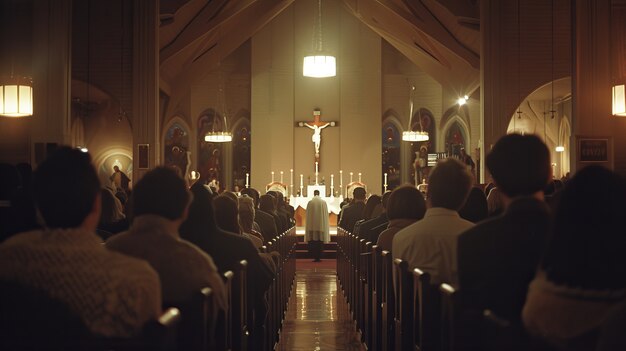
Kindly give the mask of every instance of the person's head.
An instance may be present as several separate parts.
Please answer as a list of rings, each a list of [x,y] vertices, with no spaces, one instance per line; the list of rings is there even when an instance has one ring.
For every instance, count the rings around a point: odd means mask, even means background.
[[[589,166],[577,172],[565,187],[561,194],[561,198],[555,211],[554,227],[541,266],[546,273],[549,280],[558,284],[584,289],[601,290],[626,288],[626,240],[624,232],[626,225],[626,186],[624,178],[605,168],[598,166]]]
[[[428,196],[431,207],[441,207],[452,210],[458,211],[464,204],[471,187],[472,178],[465,165],[452,157],[438,162],[430,173],[429,180]]]
[[[118,198],[116,197],[110,189],[106,188],[101,188],[101,208],[102,208],[101,212],[100,223],[103,224],[108,224],[117,222],[125,218],[122,205]]]
[[[422,219],[426,211],[426,204],[423,196],[414,186],[404,185],[393,190],[389,198],[387,209],[387,215],[390,220],[395,219],[412,219],[417,220]]]
[[[363,217],[366,221],[367,220],[372,218],[372,214],[377,205],[381,204],[381,197],[378,195],[373,194],[375,195],[372,195],[367,199],[366,204],[363,210]]]
[[[501,193],[509,198],[532,195],[543,190],[551,176],[550,152],[541,139],[534,135],[509,134],[499,139],[486,158],[486,165]]]
[[[239,221],[241,228],[244,233],[251,233],[252,231],[255,215],[254,203],[252,198],[246,195],[242,195],[242,196],[238,198],[238,203]]]
[[[46,226],[50,228],[73,228],[82,227],[89,230],[95,230],[100,217],[100,185],[96,171],[92,164],[89,154],[69,147],[60,147],[38,166],[34,174],[33,188],[36,205]]]
[[[466,155],[466,151],[465,148],[461,148],[460,151],[460,152],[462,156]]]
[[[241,229],[239,225],[238,210],[237,200],[233,199],[230,195],[222,194],[213,199],[216,222],[218,227],[224,230],[235,233],[241,233]]]
[[[272,213],[276,212],[275,199],[269,194],[265,194],[261,196],[260,195],[259,204],[259,209],[265,212]]]
[[[171,220],[184,220],[187,214],[187,210],[191,200],[191,196],[186,186],[184,179],[178,176],[175,171],[170,168],[164,167],[157,167],[144,175],[139,181],[134,188],[133,195],[133,215],[137,217],[150,214],[155,215]]]
[[[362,187],[358,187],[353,190],[353,195],[354,201],[365,201],[366,197],[366,190]]]
[[[253,188],[243,188],[240,193],[243,195],[246,195],[252,198],[254,202],[255,208],[259,207],[258,206],[260,193],[255,189]]]
[[[387,212],[386,211],[388,207],[388,201],[390,196],[392,192],[390,191],[385,191],[387,192],[383,193],[381,202],[383,207],[383,212]]]
[[[320,194],[319,190],[315,189],[317,190],[314,190],[313,195],[315,196],[319,196]]]
[[[181,238],[185,239],[197,244],[203,241],[204,237],[217,230],[217,226],[215,222],[215,215],[212,201],[213,195],[208,185],[197,182],[190,189],[193,199],[189,207],[187,219],[182,224],[179,229]]]
[[[476,187],[472,187],[465,203],[459,211],[459,216],[471,222],[476,223],[487,218],[488,214],[488,208],[487,199],[484,193],[481,189]]]
[[[113,167],[114,171],[115,172],[119,172],[120,170],[118,166],[116,165]]]

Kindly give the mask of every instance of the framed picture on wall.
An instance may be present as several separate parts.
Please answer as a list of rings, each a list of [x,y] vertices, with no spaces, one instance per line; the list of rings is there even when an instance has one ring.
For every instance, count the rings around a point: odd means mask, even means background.
[[[578,140],[578,157],[580,162],[590,162],[594,163],[605,162],[609,162],[609,151],[610,153],[609,145],[610,141],[609,138],[588,138],[580,137]]]
[[[138,169],[149,169],[149,144],[138,144]]]

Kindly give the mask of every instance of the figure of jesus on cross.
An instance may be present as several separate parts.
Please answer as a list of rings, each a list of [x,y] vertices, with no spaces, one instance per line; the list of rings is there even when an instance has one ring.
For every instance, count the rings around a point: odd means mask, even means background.
[[[315,161],[319,162],[320,155],[321,135],[321,130],[329,126],[333,127],[337,124],[334,121],[330,122],[321,122],[320,119],[321,111],[317,108],[314,112],[314,122],[299,122],[297,126],[309,128],[313,130],[312,141],[314,143],[315,157]]]

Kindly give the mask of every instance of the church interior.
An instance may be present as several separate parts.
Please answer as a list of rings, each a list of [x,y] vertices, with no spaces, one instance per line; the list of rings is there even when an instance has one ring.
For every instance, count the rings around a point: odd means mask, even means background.
[[[501,137],[511,134],[536,135],[548,147],[552,179],[566,181],[588,165],[598,165],[626,177],[626,136],[626,78],[626,0],[66,0],[0,0],[0,163],[39,165],[63,144],[89,153],[101,185],[121,186],[116,166],[127,177],[129,190],[158,165],[174,169],[189,185],[202,180],[218,192],[239,192],[250,187],[262,193],[278,191],[294,209],[292,225],[271,244],[286,259],[277,265],[285,281],[276,279],[272,300],[289,308],[281,325],[281,317],[270,317],[262,350],[319,349],[408,349],[397,325],[396,346],[377,340],[374,320],[392,323],[386,316],[371,316],[376,289],[374,261],[364,261],[375,251],[339,225],[343,203],[361,186],[369,195],[382,194],[407,184],[424,187],[437,161],[453,157],[467,163],[474,185],[482,189],[493,180],[484,160]],[[306,208],[317,189],[328,205],[332,240],[324,245],[323,267],[303,263]],[[331,74],[316,76],[308,73],[307,58],[333,62]],[[282,343],[271,344],[271,333],[283,326]],[[298,339],[303,331],[325,337]],[[443,341],[435,350],[457,350]],[[443,305],[453,300],[443,287]],[[330,306],[328,310],[317,309],[319,304]]]

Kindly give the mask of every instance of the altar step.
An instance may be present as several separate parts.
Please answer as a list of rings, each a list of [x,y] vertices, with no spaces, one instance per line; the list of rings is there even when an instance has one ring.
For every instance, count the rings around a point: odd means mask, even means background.
[[[322,259],[336,259],[337,255],[337,244],[335,235],[331,235],[331,242],[324,244],[323,248]],[[308,244],[304,242],[304,235],[297,235],[298,241],[296,245],[296,259],[314,259],[310,255],[308,251]]]

